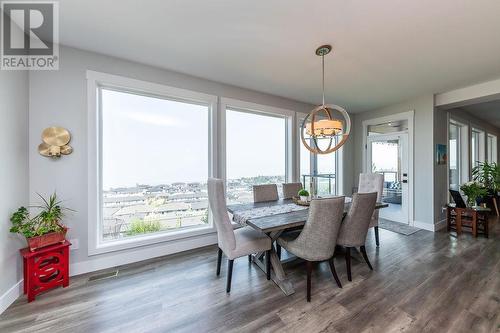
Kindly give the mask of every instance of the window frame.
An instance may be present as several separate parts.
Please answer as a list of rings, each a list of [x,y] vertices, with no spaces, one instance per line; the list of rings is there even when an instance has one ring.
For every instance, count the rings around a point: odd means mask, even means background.
[[[234,110],[252,114],[284,118],[285,122],[285,181],[289,182],[294,180],[296,172],[295,160],[296,156],[295,149],[295,145],[292,128],[295,121],[295,111],[249,102],[239,100],[225,97],[221,97],[219,106],[220,116],[219,126],[220,140],[219,169],[221,177],[226,183],[227,179],[227,160],[226,137],[226,114],[228,109],[234,109]]]
[[[217,150],[217,96],[192,91],[130,78],[87,70],[86,74],[87,80],[88,106],[88,220],[88,256],[170,241],[216,233],[209,208],[209,226],[192,229],[164,232],[113,241],[102,242],[102,136],[101,89],[105,88],[117,91],[165,99],[205,105],[208,107],[208,160],[207,173],[210,178],[216,176],[218,151]]]
[[[494,134],[491,133],[487,133],[486,140],[486,160],[490,163],[495,162],[493,163],[498,163],[498,137]],[[491,142],[490,144],[490,140],[491,138]]]

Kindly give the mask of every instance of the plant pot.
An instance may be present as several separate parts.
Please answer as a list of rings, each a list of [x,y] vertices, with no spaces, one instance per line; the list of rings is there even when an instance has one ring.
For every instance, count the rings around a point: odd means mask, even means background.
[[[308,200],[308,196],[300,196],[300,200],[304,202],[307,202]]]
[[[32,252],[40,248],[64,242],[68,228],[63,226],[62,225],[63,230],[58,232],[53,232],[39,236],[34,237],[30,238],[27,238],[28,246],[31,252]]]

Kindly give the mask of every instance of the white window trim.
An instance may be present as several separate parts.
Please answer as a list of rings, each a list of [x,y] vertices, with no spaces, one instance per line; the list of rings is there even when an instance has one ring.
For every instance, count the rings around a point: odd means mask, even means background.
[[[285,152],[286,156],[285,171],[285,177],[286,181],[293,181],[294,174],[296,174],[295,166],[296,156],[296,145],[292,129],[295,122],[295,112],[290,110],[259,104],[239,100],[235,99],[222,97],[220,100],[220,118],[219,123],[220,143],[219,160],[220,162],[219,173],[223,180],[227,181],[227,167],[226,163],[227,159],[226,152],[226,111],[228,108],[241,109],[240,111],[258,114],[265,114],[284,117],[286,121],[286,129],[285,133],[286,137],[286,145]]]
[[[217,105],[218,97],[216,96],[130,78],[88,70],[86,74],[87,79],[88,109],[88,219],[88,252],[89,256],[163,242],[215,233],[215,228],[212,221],[208,227],[175,231],[148,235],[139,237],[110,242],[100,242],[101,222],[101,206],[102,190],[101,186],[102,180],[100,167],[102,163],[101,143],[102,133],[99,110],[100,110],[98,91],[99,87],[106,87],[148,95],[161,96],[170,99],[178,99],[201,103],[208,105],[210,114],[209,119],[209,159],[208,174],[212,177],[216,175],[218,154],[217,147],[217,139],[215,135],[217,131]],[[208,217],[211,221],[210,211]]]
[[[487,145],[486,150],[487,148],[486,157],[489,163],[493,163],[491,162],[497,163],[498,161],[498,155],[497,157],[498,149],[498,137],[494,134],[488,132],[486,137],[487,139],[486,143]],[[494,145],[490,146],[489,140],[491,137],[492,141],[493,139]],[[489,156],[491,153],[491,159],[490,156]]]

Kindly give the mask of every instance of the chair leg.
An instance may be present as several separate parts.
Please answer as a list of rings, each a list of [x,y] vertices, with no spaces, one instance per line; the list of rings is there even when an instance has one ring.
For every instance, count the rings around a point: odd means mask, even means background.
[[[250,255],[252,254],[248,255],[248,260],[250,264],[252,261],[252,255]]]
[[[351,256],[350,252],[351,248],[350,247],[346,247],[345,249],[346,253],[345,251],[346,268],[347,270],[348,281],[352,281],[351,268]]]
[[[221,265],[222,255],[222,251],[219,247],[218,251],[217,266],[216,275],[218,276],[220,275]]]
[[[312,262],[308,261],[306,261],[307,279],[307,294],[306,299],[307,297],[307,302],[310,302],[311,300],[311,284],[312,266]]]
[[[281,245],[277,244],[276,245],[276,250],[278,258],[281,259]]]
[[[270,280],[271,278],[271,263],[270,259],[271,255],[271,251],[269,250],[267,251],[266,252],[266,274],[267,280]]]
[[[332,273],[337,284],[339,288],[342,288],[342,286],[335,269],[334,262],[334,257],[330,258],[328,262]]]
[[[374,270],[373,269],[367,255],[365,246],[361,246],[360,249],[364,259],[365,260],[367,264],[370,269],[370,270]]]
[[[227,285],[226,292],[229,293],[231,289],[232,272],[233,268],[233,264],[234,260],[228,260],[228,264],[227,281]]]
[[[376,226],[374,227],[375,237],[376,245],[378,248],[380,244],[379,241],[379,230],[378,226]]]

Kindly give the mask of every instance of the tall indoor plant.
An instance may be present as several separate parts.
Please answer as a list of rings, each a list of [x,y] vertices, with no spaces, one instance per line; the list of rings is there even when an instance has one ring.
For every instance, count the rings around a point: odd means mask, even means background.
[[[11,217],[12,226],[10,232],[21,234],[27,239],[28,245],[31,251],[46,246],[58,243],[64,241],[68,228],[61,223],[64,216],[64,211],[70,211],[72,210],[61,205],[62,202],[57,199],[57,195],[55,192],[47,199],[38,194],[42,201],[40,205],[30,207],[38,210],[38,214],[31,218],[28,208],[24,207],[20,207]]]

